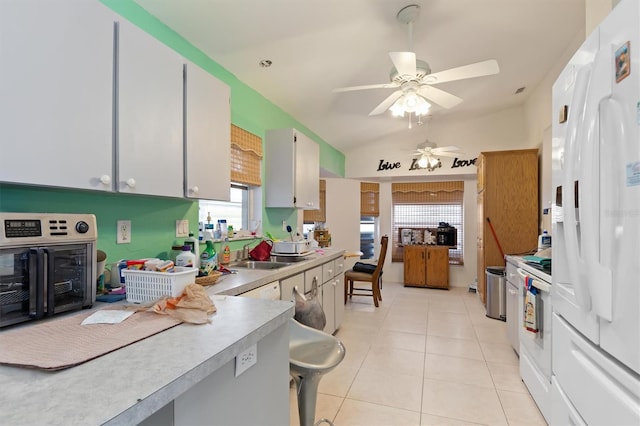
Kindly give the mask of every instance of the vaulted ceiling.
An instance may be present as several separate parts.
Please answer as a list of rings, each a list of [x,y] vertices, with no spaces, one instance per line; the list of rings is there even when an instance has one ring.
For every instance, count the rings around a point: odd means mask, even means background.
[[[408,118],[396,118],[387,113],[371,117],[367,115],[395,89],[381,89],[333,93],[334,88],[388,82],[392,64],[388,52],[409,50],[409,27],[396,19],[397,11],[410,4],[420,5],[420,13],[413,25],[413,51],[436,72],[489,59],[498,60],[500,74],[440,84],[436,86],[465,100],[451,110],[435,106],[430,111],[431,120],[472,117],[522,104],[585,25],[585,0],[135,0],[143,7],[245,83],[287,112],[335,148],[344,151],[374,141],[399,139],[409,131],[421,131],[414,121],[414,130],[408,130]],[[273,63],[269,68],[260,67],[260,61],[268,59]],[[521,86],[526,89],[520,94],[514,94]]]

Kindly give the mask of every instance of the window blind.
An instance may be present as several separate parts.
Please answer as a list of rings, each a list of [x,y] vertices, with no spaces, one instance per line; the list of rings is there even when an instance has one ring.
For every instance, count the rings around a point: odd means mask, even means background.
[[[463,264],[464,220],[463,201],[464,181],[451,181],[447,182],[428,182],[392,183],[392,262],[403,262],[403,250],[400,233],[400,228],[415,228],[420,229],[437,228],[440,222],[445,222],[457,229],[457,246],[449,251],[449,260],[451,264]]]
[[[254,186],[261,186],[261,160],[263,156],[262,145],[262,140],[261,138],[234,125],[231,125],[231,181]]]
[[[361,216],[372,217],[379,217],[379,184],[377,183],[361,182]]]

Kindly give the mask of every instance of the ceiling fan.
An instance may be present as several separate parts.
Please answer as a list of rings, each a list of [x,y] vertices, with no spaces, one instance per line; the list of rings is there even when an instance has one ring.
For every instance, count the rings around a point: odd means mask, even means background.
[[[442,156],[451,157],[455,157],[463,153],[458,152],[454,153],[454,151],[459,151],[460,148],[453,146],[439,147],[434,143],[428,140],[419,144],[413,155],[419,156],[417,163],[421,168],[425,168],[432,172],[436,168],[441,167],[441,162],[438,157]]]
[[[435,84],[490,75],[499,73],[498,62],[492,59],[446,70],[431,74],[431,69],[427,62],[417,59],[415,53],[411,51],[403,52],[390,52],[389,55],[394,66],[390,73],[390,83],[377,84],[338,88],[332,92],[342,92],[386,88],[398,88],[370,112],[369,116],[378,115],[390,109],[395,116],[404,116],[405,111],[419,116],[427,114],[431,102],[447,109],[452,108],[463,102],[461,98],[432,86]],[[400,10],[397,14],[397,20],[409,26],[409,49],[412,50],[412,37],[413,23],[419,13],[420,5],[409,5]]]

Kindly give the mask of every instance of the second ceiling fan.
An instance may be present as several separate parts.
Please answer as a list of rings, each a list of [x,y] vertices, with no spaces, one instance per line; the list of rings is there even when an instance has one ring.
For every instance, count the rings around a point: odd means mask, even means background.
[[[398,88],[370,112],[369,116],[378,115],[390,108],[394,115],[402,116],[406,112],[418,115],[425,115],[430,107],[429,103],[433,103],[447,109],[454,107],[462,102],[461,98],[432,86],[436,84],[496,74],[500,71],[497,61],[492,59],[484,61],[433,73],[427,63],[416,58],[416,54],[411,51],[403,52],[390,52],[389,55],[394,66],[390,74],[390,82],[386,83],[357,86],[334,89],[333,92],[342,92],[384,88]],[[409,42],[411,50],[413,23],[419,14],[420,6],[416,5],[409,5],[400,10],[397,15],[397,20],[409,26]]]

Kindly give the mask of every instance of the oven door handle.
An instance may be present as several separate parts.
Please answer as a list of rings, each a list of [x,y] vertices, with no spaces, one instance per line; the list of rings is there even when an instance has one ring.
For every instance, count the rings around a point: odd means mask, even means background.
[[[52,250],[48,248],[42,248],[43,252],[46,254],[47,272],[46,280],[47,294],[47,299],[46,316],[52,316],[55,312],[55,287],[54,283],[55,271],[55,262],[54,255]]]
[[[37,248],[30,248],[28,256],[29,288],[30,309],[29,316],[35,319],[43,318],[45,311],[44,296],[45,292],[44,285],[44,270],[42,266],[43,261],[42,257],[43,257],[41,249]]]
[[[538,280],[526,274],[526,273],[523,269],[519,268],[516,269],[518,273],[523,279],[528,278],[532,278],[532,285],[538,289],[538,290],[549,293],[551,290],[551,285],[544,282]]]

